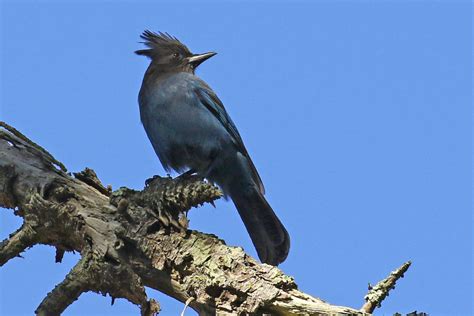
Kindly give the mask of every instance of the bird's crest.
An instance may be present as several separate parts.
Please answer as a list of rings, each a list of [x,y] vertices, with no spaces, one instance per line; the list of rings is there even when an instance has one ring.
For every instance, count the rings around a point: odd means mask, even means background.
[[[151,58],[166,54],[170,52],[175,52],[187,55],[191,55],[191,53],[187,47],[183,44],[175,37],[165,32],[166,33],[161,32],[157,33],[147,30],[146,30],[139,36],[145,41],[141,43],[146,45],[149,49],[138,50],[134,52],[139,55],[144,55]]]

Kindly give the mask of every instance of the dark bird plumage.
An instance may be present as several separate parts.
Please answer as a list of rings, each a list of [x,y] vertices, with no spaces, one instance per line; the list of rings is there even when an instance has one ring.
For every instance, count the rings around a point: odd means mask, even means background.
[[[143,125],[157,155],[166,170],[194,172],[220,186],[226,195],[232,199],[250,235],[261,261],[268,264],[277,265],[285,260],[289,252],[290,241],[288,233],[264,197],[264,187],[260,177],[246,149],[239,133],[220,100],[208,85],[194,74],[196,68],[205,60],[215,55],[216,53],[192,54],[189,49],[176,38],[166,33],[156,33],[146,30],[141,36],[148,49],[138,50],[137,54],[149,57],[151,61],[145,74],[139,96],[140,114]]]

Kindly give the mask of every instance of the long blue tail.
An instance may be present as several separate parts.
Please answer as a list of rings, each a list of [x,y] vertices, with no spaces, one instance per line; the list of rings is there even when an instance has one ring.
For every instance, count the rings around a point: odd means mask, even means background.
[[[289,251],[290,243],[290,239],[287,231],[266,200],[260,192],[254,188],[231,193],[231,197],[245,225],[259,256],[260,260],[265,263],[277,266],[286,259]]]
[[[260,258],[261,262],[277,266],[287,258],[290,246],[290,238],[287,231],[263,195],[262,191],[252,176],[250,164],[248,158],[238,153],[236,156],[230,157],[221,161],[212,172],[211,178],[222,187],[226,195],[229,195],[233,201],[242,219]]]

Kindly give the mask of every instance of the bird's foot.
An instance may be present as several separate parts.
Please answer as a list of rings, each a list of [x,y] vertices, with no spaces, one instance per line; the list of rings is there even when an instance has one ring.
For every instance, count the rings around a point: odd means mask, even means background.
[[[189,170],[176,177],[176,179],[178,179],[183,180],[192,178],[195,174],[196,172],[197,171],[193,169],[189,169]]]

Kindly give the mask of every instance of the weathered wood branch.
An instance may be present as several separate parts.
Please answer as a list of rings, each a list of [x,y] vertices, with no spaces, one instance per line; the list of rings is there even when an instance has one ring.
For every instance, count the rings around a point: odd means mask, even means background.
[[[10,234],[9,238],[5,240],[0,243],[0,266],[4,265],[7,261],[15,257],[20,256],[21,253],[28,248],[34,246],[37,242],[36,233],[29,225],[25,223],[14,233]]]
[[[158,303],[147,298],[144,287],[151,287],[188,304],[201,315],[228,314],[323,315],[331,314],[364,315],[367,311],[332,305],[299,291],[293,279],[275,267],[259,263],[238,247],[230,247],[215,236],[187,229],[188,222],[186,216],[188,209],[222,197],[219,189],[194,177],[172,179],[158,177],[148,180],[143,191],[121,188],[113,192],[102,185],[93,171],[88,169],[73,176],[65,172],[66,168],[43,149],[6,124],[0,122],[0,206],[14,209],[16,214],[24,219],[24,225],[8,239],[0,243],[0,266],[26,249],[36,244],[44,244],[57,247],[56,261],[60,261],[65,250],[81,252],[81,259],[61,283],[50,292],[36,310],[37,315],[59,315],[83,293],[89,291],[110,295],[114,298],[124,298],[141,307],[141,315],[153,315],[159,311]]]
[[[377,283],[375,286],[369,285],[369,291],[365,298],[366,303],[362,306],[361,311],[369,313],[372,313],[376,308],[381,306],[381,302],[389,295],[390,290],[395,288],[396,283],[399,279],[404,277],[404,273],[408,270],[411,265],[411,261],[407,261],[401,266],[395,270],[386,278]]]

